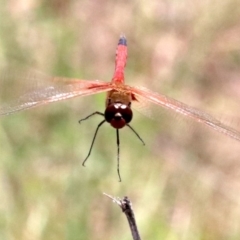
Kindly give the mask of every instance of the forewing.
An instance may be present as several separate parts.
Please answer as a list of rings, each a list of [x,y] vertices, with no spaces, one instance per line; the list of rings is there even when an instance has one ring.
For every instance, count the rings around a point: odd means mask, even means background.
[[[77,79],[66,78],[56,77],[51,77],[44,74],[38,71],[28,69],[28,70],[9,71],[3,72],[0,77],[0,115],[4,115],[9,114],[22,110],[49,103],[62,100],[79,96],[84,96],[107,91],[112,89],[111,84],[107,82],[97,81],[99,80],[92,81]]]
[[[137,99],[139,98],[144,99],[151,102],[163,107],[163,108],[171,110],[176,113],[180,115],[183,115],[191,118],[198,122],[202,123],[219,132],[237,140],[240,141],[240,132],[229,126],[223,123],[219,120],[209,114],[208,114],[181,102],[159,93],[156,93],[145,88],[141,87],[129,87],[131,92],[135,95]]]

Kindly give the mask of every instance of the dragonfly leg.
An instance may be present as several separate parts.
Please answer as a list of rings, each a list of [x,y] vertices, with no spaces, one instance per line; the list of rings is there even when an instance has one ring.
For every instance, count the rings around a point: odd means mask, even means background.
[[[128,124],[126,125],[134,132],[137,137],[142,143],[144,146],[145,144],[145,143],[138,133]]]
[[[84,165],[91,153],[95,140],[99,129],[104,122],[106,122],[105,118],[103,121],[99,123],[95,131],[95,132],[91,145],[87,156],[84,161],[83,160],[82,166],[86,166]],[[96,111],[96,113],[89,115],[86,119],[91,116],[97,113]],[[85,120],[84,118],[83,120]]]
[[[119,129],[116,129],[117,141],[117,171],[119,178],[119,182],[121,182],[120,169],[119,157],[120,155],[120,144],[119,133]]]
[[[100,112],[97,111],[93,113],[84,118],[79,120],[79,124],[80,123],[85,120],[86,120],[91,117],[97,114],[103,116],[104,116],[104,114]]]

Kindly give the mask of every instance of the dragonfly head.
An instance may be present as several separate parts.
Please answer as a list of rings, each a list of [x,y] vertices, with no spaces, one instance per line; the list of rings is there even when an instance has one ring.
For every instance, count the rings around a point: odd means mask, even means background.
[[[110,123],[113,128],[119,129],[123,127],[127,124],[132,120],[132,111],[130,107],[128,105],[120,103],[115,103],[108,105],[104,113],[106,121]]]

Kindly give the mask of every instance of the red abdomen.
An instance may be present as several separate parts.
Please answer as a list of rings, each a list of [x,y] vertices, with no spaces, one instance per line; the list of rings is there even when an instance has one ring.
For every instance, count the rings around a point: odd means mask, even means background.
[[[119,40],[118,45],[116,52],[115,69],[114,75],[112,79],[112,82],[119,83],[124,83],[124,67],[126,66],[127,54],[127,41],[125,36],[123,35],[122,35]]]

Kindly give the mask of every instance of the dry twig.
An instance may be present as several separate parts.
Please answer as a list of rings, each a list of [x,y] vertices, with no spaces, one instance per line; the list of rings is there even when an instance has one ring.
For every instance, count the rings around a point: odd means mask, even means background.
[[[123,199],[117,198],[115,198],[105,193],[103,194],[105,195],[111,199],[112,199],[114,203],[117,203],[125,214],[128,220],[129,225],[131,230],[132,235],[134,240],[141,240],[137,227],[135,218],[134,213],[132,208],[132,204],[126,195]]]

